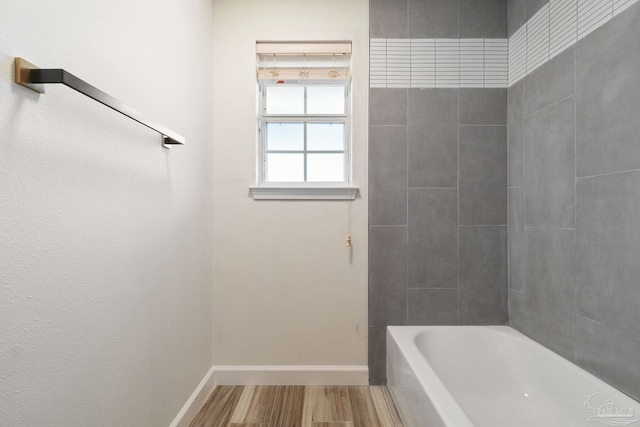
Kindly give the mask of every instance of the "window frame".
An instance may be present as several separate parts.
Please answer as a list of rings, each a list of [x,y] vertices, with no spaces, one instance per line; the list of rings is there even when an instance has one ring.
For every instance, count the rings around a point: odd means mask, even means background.
[[[281,83],[263,80],[258,82],[259,100],[258,135],[259,144],[258,157],[258,185],[263,187],[268,186],[281,187],[285,186],[306,188],[321,187],[331,187],[348,186],[351,181],[351,81],[334,82],[306,81],[302,80],[290,83]],[[307,88],[320,86],[335,86],[344,88],[344,114],[307,114]],[[295,87],[304,87],[304,112],[300,114],[270,114],[266,113],[267,101],[267,88],[280,86]],[[267,181],[267,157],[268,153],[289,153],[302,154],[304,163],[303,170],[304,181]],[[304,138],[302,151],[298,150],[268,150],[267,143],[267,123],[304,123]],[[343,169],[344,180],[340,181],[308,181],[307,169],[308,154],[344,154]],[[307,125],[316,123],[336,123],[344,125],[343,150],[308,150]]]

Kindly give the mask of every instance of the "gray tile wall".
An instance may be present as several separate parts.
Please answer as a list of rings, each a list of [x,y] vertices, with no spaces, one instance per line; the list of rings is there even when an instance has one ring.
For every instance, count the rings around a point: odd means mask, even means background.
[[[507,322],[508,269],[507,224],[507,89],[370,89],[369,182],[369,364],[371,385],[385,382],[385,326],[390,325],[473,324],[503,324]],[[370,0],[370,36],[376,38],[408,37],[412,38],[463,37],[482,38],[507,37],[507,0]]]
[[[635,398],[640,399],[640,252],[640,46],[640,4],[636,4],[515,85],[508,89],[508,162],[509,286],[510,324]],[[527,17],[530,4],[537,7],[537,0],[509,0],[509,29],[521,22],[520,13]]]

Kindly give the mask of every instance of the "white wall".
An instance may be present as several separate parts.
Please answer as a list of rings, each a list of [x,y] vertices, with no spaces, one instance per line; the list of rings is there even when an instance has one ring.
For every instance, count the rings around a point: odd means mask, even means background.
[[[363,366],[367,364],[367,156],[368,62],[368,0],[273,0],[215,0],[214,5],[214,52],[217,59],[214,69],[214,362],[218,365],[332,365]],[[360,186],[360,196],[353,205],[353,249],[346,248],[347,203],[343,201],[252,201],[247,186],[255,184],[256,154],[256,101],[255,44],[256,40],[353,40],[353,121],[354,183]]]
[[[212,6],[210,0],[1,0],[0,9],[0,426],[168,426],[211,365],[212,198],[211,135]],[[163,150],[158,134],[65,87],[47,87],[47,93],[41,96],[13,83],[13,56],[22,56],[42,67],[66,69],[186,137],[187,146]]]

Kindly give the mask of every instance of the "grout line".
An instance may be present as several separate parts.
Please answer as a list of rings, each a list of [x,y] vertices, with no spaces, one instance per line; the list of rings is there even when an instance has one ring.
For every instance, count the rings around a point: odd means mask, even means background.
[[[408,260],[409,252],[409,178],[410,173],[409,168],[409,122],[410,110],[409,89],[405,89],[406,93],[406,127],[407,129],[405,133],[406,155],[405,162],[407,174],[406,175],[406,186],[405,190],[406,198],[406,209],[405,213],[407,226],[405,232],[405,252],[404,256],[405,270],[405,281],[404,285],[405,289],[405,323],[409,325],[409,291],[408,287],[409,283],[409,264]],[[408,5],[407,7],[407,18],[408,16]],[[408,21],[407,23],[407,33],[408,31]]]
[[[373,127],[404,127],[408,125],[393,125],[395,124],[385,125],[371,124],[368,126]]]
[[[459,124],[456,126],[461,127],[507,127],[507,124]],[[461,88],[464,89],[466,88]]]
[[[575,95],[571,94],[554,102],[531,113],[527,115],[524,115],[524,119],[530,118],[531,117],[558,104],[571,98]]]
[[[506,227],[509,225],[507,224],[459,224],[458,227]]]
[[[457,159],[457,223],[458,226],[456,231],[457,243],[457,281],[456,285],[457,293],[457,324],[460,324],[461,319],[460,300],[460,151],[459,124],[460,118],[459,109],[460,91],[456,90],[456,120],[457,128],[456,126]],[[459,7],[459,0],[458,2],[458,9]],[[458,18],[459,20],[459,13]]]
[[[452,190],[457,189],[457,187],[408,187],[408,190]]]
[[[576,341],[577,321],[578,309],[577,286],[578,280],[577,227],[577,202],[577,186],[578,180],[577,173],[577,106],[574,98],[573,106],[574,120],[573,125],[574,135],[573,133],[574,141],[574,207],[574,224],[575,228],[573,238],[573,245],[574,249],[573,258],[574,277],[573,302],[574,307],[573,320],[573,358],[576,359]],[[573,69],[574,73],[573,84],[573,91],[574,97],[577,92],[577,47],[573,49]]]
[[[576,181],[593,178],[609,176],[613,175],[617,175],[629,173],[640,172],[640,169],[633,169],[629,170],[621,171],[606,173],[593,175],[580,177],[576,177]],[[577,168],[576,170],[576,176],[577,174]]]
[[[543,226],[526,226],[523,228],[527,229],[536,230],[559,230],[572,231],[576,231],[576,228],[566,227]]]

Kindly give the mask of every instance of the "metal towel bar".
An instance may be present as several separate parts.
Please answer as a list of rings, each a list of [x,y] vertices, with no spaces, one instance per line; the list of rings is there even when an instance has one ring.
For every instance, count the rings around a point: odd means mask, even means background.
[[[182,145],[186,142],[184,137],[159,124],[153,122],[149,120],[140,113],[124,104],[111,96],[62,69],[41,69],[28,62],[21,58],[15,58],[15,82],[39,93],[44,93],[44,88],[40,85],[45,84],[60,83],[73,89],[136,121],[141,124],[163,135],[163,146],[167,148],[171,145]]]

